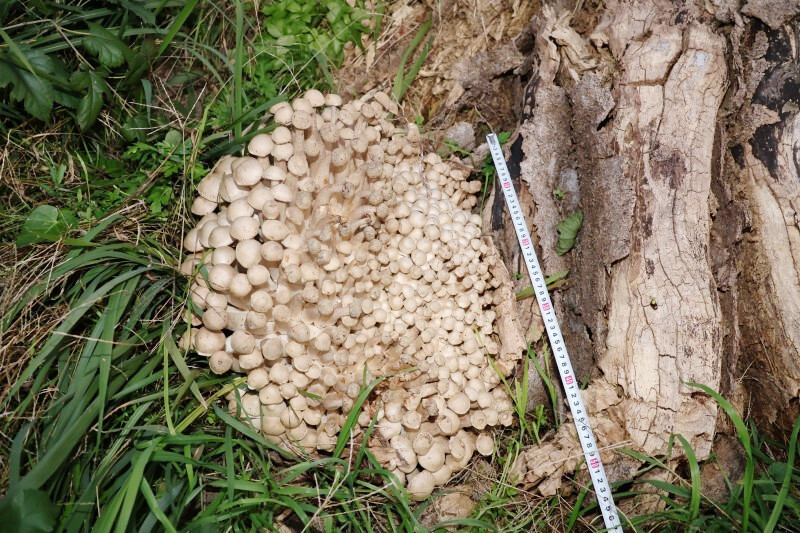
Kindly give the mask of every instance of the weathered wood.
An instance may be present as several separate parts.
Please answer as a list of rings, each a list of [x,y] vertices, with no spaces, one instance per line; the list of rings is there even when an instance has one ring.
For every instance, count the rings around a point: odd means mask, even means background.
[[[700,459],[709,456],[720,416],[715,402],[686,383],[695,381],[721,391],[753,416],[790,428],[800,396],[800,210],[800,77],[797,18],[775,29],[742,15],[737,4],[720,0],[713,9],[654,0],[634,3],[611,0],[590,17],[595,26],[579,35],[572,27],[570,16],[544,9],[534,24],[536,80],[529,90],[533,101],[519,128],[521,196],[545,273],[570,269],[570,287],[553,298],[578,376],[592,379],[586,394],[601,445],[624,443],[647,453],[663,453],[671,433],[686,436]],[[542,447],[527,452],[518,465],[526,480],[551,493],[579,448],[568,424]],[[584,211],[584,224],[577,247],[566,257],[555,255],[556,223],[578,207]],[[496,204],[491,224],[511,271],[521,267],[512,228]],[[628,475],[631,467],[608,455],[612,477]],[[529,317],[527,328],[539,321],[528,303],[520,305],[520,317]],[[557,187],[566,193],[561,201],[551,194]]]

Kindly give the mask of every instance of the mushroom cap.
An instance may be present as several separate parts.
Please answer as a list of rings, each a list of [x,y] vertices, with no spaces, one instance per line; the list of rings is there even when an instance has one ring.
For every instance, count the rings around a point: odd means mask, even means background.
[[[258,367],[249,372],[247,381],[248,387],[252,390],[259,390],[266,386],[269,382],[269,378],[268,373],[266,369],[262,367]]]
[[[255,264],[247,268],[247,273],[246,273],[248,280],[252,286],[256,287],[264,285],[270,280],[270,274],[268,269],[266,266],[259,264]],[[259,249],[259,259],[261,258],[260,251],[260,246]]]
[[[242,157],[239,161],[233,173],[233,177],[236,184],[242,186],[250,186],[254,185],[260,181],[263,170],[261,165],[258,160],[251,157]]]
[[[245,354],[253,352],[255,345],[255,339],[251,333],[241,330],[237,330],[231,336],[231,347],[236,354]]]
[[[186,250],[192,253],[202,251],[203,247],[200,241],[197,228],[194,228],[188,231],[184,239],[183,245]]]
[[[281,106],[274,111],[273,112],[274,118],[277,123],[282,125],[286,125],[291,124],[293,114],[293,110],[289,104],[284,102],[287,105]]]
[[[315,89],[310,89],[304,93],[303,97],[311,106],[315,108],[322,107],[326,102],[325,96],[319,91]]]
[[[281,422],[280,417],[264,416],[262,419],[261,430],[265,435],[278,436],[285,434],[285,429]]]
[[[427,470],[424,470],[416,474],[407,478],[407,491],[411,499],[415,501],[421,501],[429,497],[432,493],[435,486],[435,480],[433,474]]]
[[[217,202],[219,194],[220,187],[223,177],[222,175],[215,172],[211,172],[202,179],[199,183],[197,189],[200,196],[210,201]]]
[[[429,471],[437,471],[445,462],[445,457],[446,451],[442,445],[438,442],[434,441],[431,445],[427,452],[419,454],[417,458],[420,466]],[[417,439],[415,438],[415,444],[417,444]],[[424,449],[422,446],[418,449]]]
[[[210,307],[203,312],[202,321],[203,325],[208,329],[212,331],[220,331],[225,328],[227,321],[227,315],[224,308]]]
[[[452,397],[447,401],[448,408],[458,415],[464,415],[469,411],[471,402],[465,393],[461,392]]]
[[[226,226],[219,226],[214,229],[209,237],[209,245],[214,248],[218,248],[220,247],[227,246],[233,243],[233,239],[230,234],[230,229]]]
[[[481,433],[477,438],[475,443],[475,447],[478,452],[479,453],[484,456],[489,456],[493,453],[494,449],[494,440],[491,435],[485,433]]]
[[[274,143],[277,145],[289,143],[292,141],[292,136],[291,132],[287,127],[283,126],[279,126],[272,132],[271,137]]]
[[[224,374],[230,370],[234,359],[224,350],[213,352],[209,359],[209,365],[212,371],[216,374]]]
[[[195,330],[194,339],[194,346],[198,353],[204,355],[210,355],[225,348],[225,335],[218,331],[212,331],[204,327]]]
[[[271,181],[284,181],[286,178],[286,173],[281,167],[277,166],[270,166],[265,170],[263,175],[263,179]]]
[[[264,341],[261,346],[261,351],[264,359],[268,361],[274,361],[280,359],[285,354],[283,343],[277,338],[271,338]]]
[[[261,245],[257,240],[250,238],[252,239],[243,240],[236,245],[235,252],[237,261],[243,268],[247,269],[258,264],[261,260]]]
[[[342,98],[336,94],[331,93],[325,95],[325,105],[330,106],[337,107],[342,105]]]
[[[264,239],[271,241],[281,241],[289,235],[290,231],[288,227],[285,223],[278,220],[265,220],[261,226],[261,232]]]
[[[229,231],[232,238],[239,241],[243,241],[257,237],[260,225],[257,217],[249,216],[242,216],[235,219],[231,224]]]
[[[196,215],[200,216],[204,216],[213,212],[217,207],[217,202],[209,200],[199,195],[193,202],[191,208],[191,212]]]
[[[253,137],[248,144],[248,152],[252,155],[258,157],[267,157],[272,149],[273,143],[272,137],[270,135],[261,133]]]

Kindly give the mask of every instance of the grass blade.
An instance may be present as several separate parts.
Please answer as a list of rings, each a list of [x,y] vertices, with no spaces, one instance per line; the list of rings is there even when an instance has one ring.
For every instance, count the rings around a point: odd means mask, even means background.
[[[751,509],[750,509],[753,490],[754,472],[754,464],[752,447],[751,442],[751,436],[745,424],[740,416],[729,402],[718,393],[706,385],[691,382],[686,385],[701,389],[712,397],[723,409],[733,423],[736,430],[738,438],[742,445],[745,451],[745,473],[742,482],[743,493],[742,510],[742,522],[741,527],[744,532],[748,530]]]
[[[145,479],[143,477],[140,484],[140,490],[146,501],[151,511],[156,518],[162,525],[165,531],[172,533],[177,533],[176,529],[160,507],[158,502],[151,488]]]
[[[386,379],[386,375],[374,380],[365,388],[364,387],[356,400],[339,434],[336,446],[333,453],[334,457],[340,457],[350,439],[352,429],[355,425],[364,403],[377,385]]]
[[[766,532],[771,533],[776,527],[781,516],[782,510],[787,500],[788,495],[792,480],[792,475],[794,471],[794,465],[797,449],[798,434],[800,433],[800,419],[799,417],[794,426],[789,445],[786,468],[780,490],[775,502],[774,506],[764,530]]]
[[[175,17],[160,45],[156,54],[156,57],[160,57],[166,50],[180,30],[183,25],[194,10],[199,1],[200,0],[188,0],[182,9]]]
[[[688,441],[682,435],[678,434],[675,436],[680,442],[686,454],[690,469],[691,489],[691,496],[688,519],[690,522],[695,520],[699,514],[700,510],[701,494],[701,485],[700,468],[693,449]]]
[[[124,494],[125,495],[122,506],[117,516],[117,526],[114,530],[118,533],[124,533],[127,529],[130,520],[134,505],[142,483],[148,483],[144,477],[144,470],[153,452],[161,441],[157,440],[143,451],[139,455],[136,459],[125,485]]]
[[[405,72],[406,64],[412,55],[414,51],[421,43],[430,29],[432,24],[432,17],[429,17],[421,26],[406,49],[403,54],[395,76],[392,93],[395,100],[399,102],[407,90],[410,83],[408,76]],[[432,43],[432,38],[426,46],[421,57],[426,57]],[[421,61],[417,70],[418,71],[422,64]]]

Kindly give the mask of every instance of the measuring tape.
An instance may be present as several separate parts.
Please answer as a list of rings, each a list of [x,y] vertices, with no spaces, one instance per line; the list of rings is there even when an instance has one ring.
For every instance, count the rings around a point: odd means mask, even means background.
[[[606,528],[610,532],[621,533],[622,530],[608,479],[605,472],[594,435],[590,427],[587,410],[581,396],[580,390],[546,286],[545,278],[541,270],[504,157],[500,144],[495,134],[489,134],[487,140],[499,180],[525,260],[536,299],[540,308],[557,366],[559,375],[567,397],[580,442],[594,487]]]

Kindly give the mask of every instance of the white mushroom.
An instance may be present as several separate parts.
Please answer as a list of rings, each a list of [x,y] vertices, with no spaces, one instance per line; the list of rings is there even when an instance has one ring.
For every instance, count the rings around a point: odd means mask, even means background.
[[[470,212],[479,182],[467,182],[467,174],[434,153],[423,153],[422,136],[414,124],[401,129],[388,121],[399,109],[389,96],[379,92],[344,105],[340,97],[309,90],[300,98],[270,107],[277,126],[270,134],[257,134],[250,140],[246,157],[225,156],[200,183],[191,211],[203,218],[185,234],[184,247],[191,254],[181,265],[181,271],[192,278],[189,294],[203,315],[187,315],[191,328],[180,341],[207,356],[213,373],[241,372],[247,375],[247,387],[242,389],[240,415],[278,446],[310,452],[333,450],[339,433],[365,382],[389,375],[367,399],[352,430],[360,436],[377,416],[374,438],[369,444],[377,459],[405,485],[414,499],[424,499],[466,465],[475,450],[486,456],[494,451],[491,427],[513,424],[513,406],[487,353],[504,376],[510,375],[520,354],[498,344],[499,304],[513,304],[513,290],[490,240],[481,238],[481,217]]]

